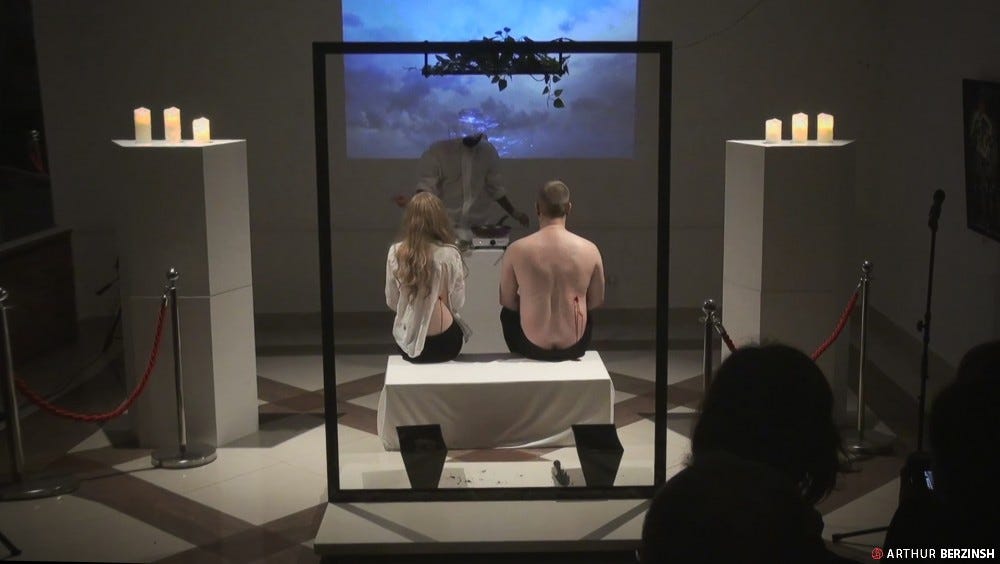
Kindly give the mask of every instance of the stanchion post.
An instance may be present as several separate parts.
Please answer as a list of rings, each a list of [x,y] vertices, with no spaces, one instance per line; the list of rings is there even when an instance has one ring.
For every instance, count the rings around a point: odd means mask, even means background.
[[[858,399],[857,408],[857,426],[854,436],[848,438],[846,446],[849,452],[855,455],[862,456],[884,454],[891,450],[891,439],[874,431],[866,431],[866,408],[864,374],[867,356],[868,319],[871,275],[873,268],[873,264],[867,260],[862,263],[860,284],[861,288],[860,339],[857,395]]]
[[[0,501],[22,500],[49,497],[71,493],[78,488],[78,482],[70,478],[54,478],[27,480],[24,471],[25,462],[13,366],[13,356],[10,341],[10,329],[7,314],[7,300],[9,295],[6,289],[0,287],[0,368],[3,372],[3,387],[6,412],[8,442],[11,460],[11,471],[12,483],[0,487]]]
[[[151,455],[154,466],[174,469],[198,467],[211,463],[217,456],[215,448],[209,445],[197,444],[188,444],[184,400],[179,308],[177,296],[177,281],[180,275],[176,269],[172,268],[166,273],[167,283],[165,294],[169,302],[171,317],[174,371],[178,436],[178,447],[155,450]]]
[[[175,387],[178,435],[178,443],[181,454],[186,451],[187,443],[186,418],[184,400],[182,365],[182,354],[180,338],[180,323],[176,284],[179,274],[175,269],[170,269],[167,274],[170,312],[171,316],[172,338],[174,365]]]
[[[857,393],[858,399],[857,429],[859,440],[863,442],[865,427],[865,399],[864,376],[867,348],[867,332],[870,279],[872,268],[872,262],[865,260],[862,266],[861,287],[861,317],[858,380],[858,389]]]
[[[708,299],[703,302],[702,309],[704,316],[703,371],[703,381],[704,393],[707,394],[711,381],[713,366],[713,357],[714,351],[713,343],[715,318],[717,307],[713,299]]]
[[[6,301],[8,297],[7,289],[0,288],[0,332],[2,336],[0,343],[2,358],[2,368],[4,372],[3,384],[5,397],[5,410],[7,414],[7,432],[11,461],[11,476],[16,483],[23,480],[24,458],[20,424],[14,380],[14,376],[8,324]]]

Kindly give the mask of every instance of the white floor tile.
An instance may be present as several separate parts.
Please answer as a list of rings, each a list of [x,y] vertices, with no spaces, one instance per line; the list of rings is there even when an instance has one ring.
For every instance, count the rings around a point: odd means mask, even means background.
[[[386,452],[380,438],[375,435],[357,430],[343,425],[338,425],[338,449],[342,456],[349,453],[369,453]]]
[[[70,453],[85,451],[112,446],[104,430],[100,429],[68,451]]]
[[[131,473],[136,477],[177,493],[189,492],[215,484],[277,464],[281,461],[269,453],[269,449],[247,448],[222,448],[217,451],[217,459],[208,465],[186,469],[172,469],[154,468],[148,455],[116,466],[117,470]]]
[[[186,497],[254,524],[259,525],[327,501],[325,478],[307,470],[284,463],[278,463],[228,480],[185,493]]]
[[[311,472],[325,479],[326,479],[328,468],[326,453],[325,448],[319,451],[310,453],[294,458],[283,461],[288,464]]]
[[[323,389],[322,355],[284,355],[282,356],[257,356],[257,372],[260,376],[308,391],[314,391]]]
[[[357,380],[365,377],[385,372],[387,364],[388,355],[344,355],[338,354],[336,357],[336,376],[338,385]]]
[[[616,389],[615,392],[615,396],[614,401],[616,404],[631,398],[636,397],[635,395]]]
[[[326,425],[321,425],[283,442],[267,450],[268,456],[275,459],[286,462],[315,454],[326,455]]]

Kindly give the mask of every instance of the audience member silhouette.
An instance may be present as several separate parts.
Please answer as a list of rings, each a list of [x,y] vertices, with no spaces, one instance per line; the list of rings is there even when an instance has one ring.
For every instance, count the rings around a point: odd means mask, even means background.
[[[654,498],[645,518],[639,560],[643,563],[720,563],[771,564],[775,562],[832,562],[815,527],[815,512],[803,500],[795,485],[778,471],[764,464],[747,460],[724,452],[706,453],[670,480]]]
[[[850,562],[828,551],[821,537],[823,522],[813,506],[833,489],[840,464],[841,441],[832,416],[833,398],[831,389],[819,367],[805,353],[784,345],[773,344],[740,348],[721,364],[707,393],[692,438],[690,466],[670,480],[654,500],[644,522],[641,562],[765,562],[788,561],[815,562]]]
[[[840,463],[841,439],[832,416],[833,398],[831,389],[819,367],[806,355],[788,345],[745,346],[729,356],[719,368],[703,403],[701,415],[692,435],[692,457],[695,462],[703,454],[721,450],[777,469],[798,486],[805,501],[814,505],[834,488]]]
[[[926,481],[919,475],[913,483],[924,486],[903,497],[886,536],[885,546],[903,548],[1000,548],[1000,406],[1000,340],[973,347],[961,360],[954,381],[943,389],[934,401],[929,418],[930,460],[931,473]]]

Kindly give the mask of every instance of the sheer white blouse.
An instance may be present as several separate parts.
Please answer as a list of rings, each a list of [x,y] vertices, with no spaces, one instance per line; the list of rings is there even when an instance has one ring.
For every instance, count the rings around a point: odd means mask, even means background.
[[[448,297],[448,305],[455,321],[462,330],[466,342],[472,334],[467,324],[461,320],[459,313],[465,302],[465,287],[466,269],[459,250],[454,245],[438,245],[434,251],[433,257],[435,269],[431,284],[430,292],[421,296],[412,296],[408,288],[402,288],[395,274],[398,267],[396,256],[399,242],[389,248],[386,265],[385,297],[387,306],[396,312],[393,328],[393,337],[402,350],[411,357],[419,356],[423,350],[431,318],[439,296],[444,292]]]

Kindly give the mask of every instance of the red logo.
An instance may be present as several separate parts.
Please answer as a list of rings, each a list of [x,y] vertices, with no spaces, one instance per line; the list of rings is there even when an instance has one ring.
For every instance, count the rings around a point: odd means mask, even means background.
[[[879,560],[883,558],[884,553],[882,548],[878,547],[874,547],[872,550],[871,555],[872,559],[877,560]]]

